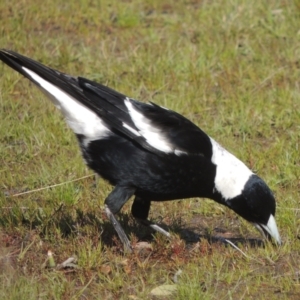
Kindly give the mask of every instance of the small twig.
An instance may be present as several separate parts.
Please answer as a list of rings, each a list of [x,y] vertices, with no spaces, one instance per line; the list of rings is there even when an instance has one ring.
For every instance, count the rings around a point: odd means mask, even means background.
[[[28,191],[15,194],[9,196],[14,197],[20,196],[22,195],[36,192],[51,188],[59,186],[73,182],[77,181],[90,177],[94,176],[96,174],[90,174],[92,175],[88,175],[75,179],[61,183],[52,185],[51,186],[43,187],[36,189]]]
[[[289,272],[277,275],[272,277],[274,279],[287,276],[292,276],[299,277],[300,275],[300,271],[297,271],[293,272]]]
[[[291,208],[278,206],[277,209],[291,210],[296,211],[300,211],[300,209],[298,208]]]
[[[66,268],[80,268],[73,262],[76,262],[77,258],[75,257],[71,257],[69,258],[62,263],[57,265],[57,270],[63,269]]]
[[[182,270],[180,269],[174,274],[173,279],[174,283],[178,283],[178,275],[179,277],[182,273]]]
[[[246,254],[233,243],[227,239],[223,239],[228,243],[234,248],[244,255],[246,258],[251,259],[251,257],[250,257]]]
[[[281,71],[287,67],[285,66],[283,67],[282,67],[278,69],[272,73],[267,77],[256,87],[251,91],[251,94],[254,94],[255,93],[265,86],[270,79],[276,75]]]
[[[1,207],[1,209],[11,209],[15,207],[11,206],[6,206],[8,207],[4,206],[6,207]],[[19,207],[19,209],[25,210],[30,208],[28,207],[21,207],[23,206]]]

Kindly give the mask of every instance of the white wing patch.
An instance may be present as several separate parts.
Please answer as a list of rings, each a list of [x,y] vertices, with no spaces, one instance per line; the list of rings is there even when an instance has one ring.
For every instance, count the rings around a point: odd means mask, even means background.
[[[245,185],[249,178],[253,173],[246,165],[237,158],[222,147],[214,140],[210,138],[212,146],[213,153],[211,161],[216,165],[215,188],[221,193],[225,200],[233,198],[240,195]]]
[[[52,84],[45,80],[34,72],[24,67],[22,68],[34,81],[40,85],[43,90],[47,92],[51,97],[52,102],[61,110],[65,117],[67,123],[73,131],[77,134],[81,134],[85,136],[87,141],[90,141],[103,138],[109,135],[111,132],[104,124],[98,116],[88,108],[81,104],[75,99],[68,94],[63,91]]]
[[[122,121],[122,126],[130,131],[137,136],[141,136],[139,132],[127,124],[123,122]]]
[[[174,153],[178,155],[184,154],[185,152],[174,148],[174,146],[168,141],[166,137],[161,130],[161,129],[156,127],[151,124],[151,121],[138,111],[137,111],[128,98],[125,99],[125,104],[129,112],[131,118],[133,122],[138,130],[138,132],[130,127],[131,132],[133,130],[145,138],[148,144],[162,152],[169,153]],[[125,124],[122,125],[128,129],[129,126]]]

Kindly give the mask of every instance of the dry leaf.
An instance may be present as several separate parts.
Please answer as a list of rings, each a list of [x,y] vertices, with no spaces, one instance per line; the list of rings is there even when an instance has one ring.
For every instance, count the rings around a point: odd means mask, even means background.
[[[134,248],[139,252],[143,250],[148,250],[152,251],[153,249],[151,244],[147,242],[140,242],[136,243]]]
[[[169,296],[173,294],[177,289],[177,286],[175,285],[162,285],[153,289],[150,293],[151,295],[156,296]]]
[[[106,274],[104,275],[108,275],[112,271],[110,266],[108,265],[102,265],[100,268],[101,273]]]

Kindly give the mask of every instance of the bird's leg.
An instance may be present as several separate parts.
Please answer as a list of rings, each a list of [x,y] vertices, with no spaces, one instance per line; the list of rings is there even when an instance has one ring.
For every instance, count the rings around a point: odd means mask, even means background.
[[[151,202],[148,200],[142,199],[138,197],[137,196],[134,200],[131,210],[133,216],[142,224],[146,226],[150,227],[156,231],[161,233],[169,238],[171,237],[170,233],[165,230],[156,224],[148,220],[148,216]]]
[[[107,205],[105,205],[105,212],[107,216],[113,225],[120,239],[124,245],[126,251],[128,252],[132,252],[132,250],[130,242],[126,234],[118,221]]]
[[[116,186],[106,199],[105,202],[105,211],[107,216],[113,225],[120,239],[124,245],[126,251],[128,252],[132,252],[132,250],[130,242],[127,236],[119,222],[116,218],[114,214],[119,212],[122,207],[129,199],[134,193],[136,189],[126,187]]]

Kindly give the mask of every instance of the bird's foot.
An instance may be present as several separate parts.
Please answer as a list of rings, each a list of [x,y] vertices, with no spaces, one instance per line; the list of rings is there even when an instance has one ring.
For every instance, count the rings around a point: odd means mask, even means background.
[[[146,219],[147,220],[137,219],[140,223],[146,226],[150,227],[156,231],[166,236],[167,238],[171,238],[171,237],[170,233],[165,230],[156,224],[155,224],[152,222]]]

